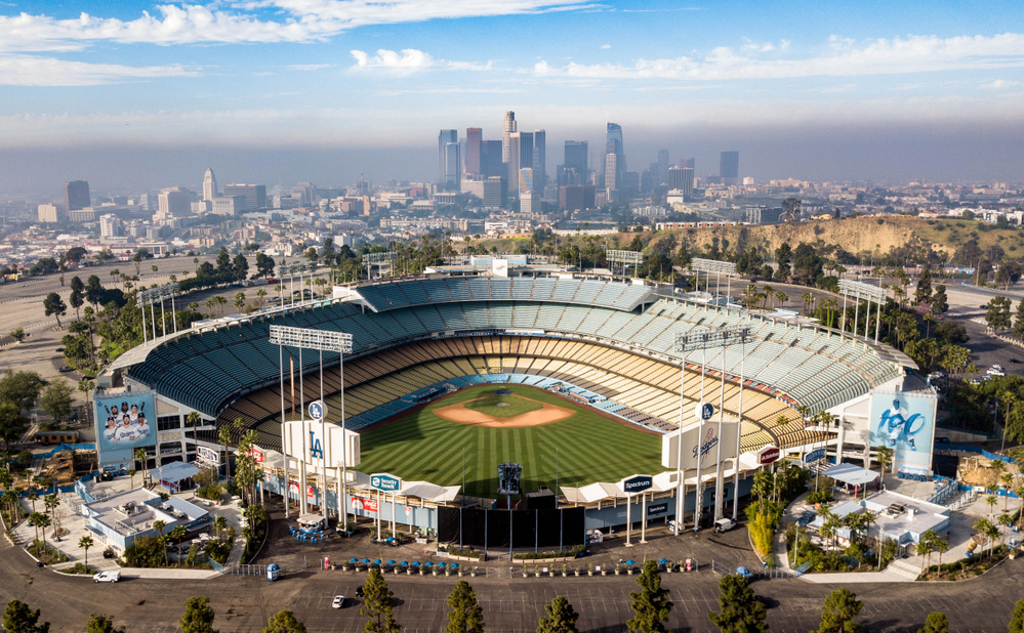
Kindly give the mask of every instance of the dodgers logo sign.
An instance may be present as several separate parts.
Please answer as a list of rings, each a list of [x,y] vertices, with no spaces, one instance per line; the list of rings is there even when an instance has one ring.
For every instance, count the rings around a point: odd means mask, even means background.
[[[319,400],[313,402],[308,406],[308,410],[310,418],[315,421],[320,421],[326,416],[326,408],[323,402]]]
[[[324,457],[324,453],[321,441],[320,439],[316,437],[314,431],[310,431],[310,458],[322,460]]]
[[[702,420],[707,421],[713,417],[714,411],[713,405],[707,402],[698,402],[695,408],[695,417]]]
[[[714,427],[709,426],[706,430],[703,438],[699,445],[701,462],[710,452],[715,446],[720,442]],[[698,456],[698,446],[694,446],[692,450],[692,456],[695,460]]]

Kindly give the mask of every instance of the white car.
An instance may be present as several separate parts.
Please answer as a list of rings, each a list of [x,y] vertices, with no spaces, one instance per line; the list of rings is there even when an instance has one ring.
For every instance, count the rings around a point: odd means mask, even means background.
[[[1000,366],[996,365],[986,371],[989,376],[994,376],[1001,377],[1005,376],[1004,370]]]
[[[340,609],[344,606],[345,598],[343,595],[336,595],[332,602],[332,608],[336,609]]]
[[[102,582],[110,582],[115,583],[119,581],[120,577],[120,571],[109,571],[97,573],[93,576],[93,580],[97,583]]]
[[[730,530],[735,527],[736,523],[730,518],[719,518],[715,523],[715,530],[718,532],[724,532]]]

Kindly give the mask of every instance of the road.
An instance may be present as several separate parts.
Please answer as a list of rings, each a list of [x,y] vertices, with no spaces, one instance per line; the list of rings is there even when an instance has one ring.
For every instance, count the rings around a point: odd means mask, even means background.
[[[352,598],[341,611],[329,607],[334,594],[352,595],[365,576],[351,572],[307,570],[287,573],[282,580],[272,583],[258,577],[224,576],[209,581],[125,580],[115,585],[93,583],[87,578],[69,578],[38,568],[29,557],[4,541],[0,551],[0,601],[19,599],[40,610],[54,632],[81,631],[90,612],[111,614],[130,633],[176,632],[185,599],[194,595],[208,595],[217,614],[215,627],[224,632],[261,630],[272,613],[290,608],[311,632],[360,630],[366,619],[358,613],[359,602]],[[931,610],[948,614],[952,632],[1005,631],[1014,600],[1021,598],[1018,583],[1024,560],[1008,561],[983,577],[959,583],[909,583],[850,587],[865,604],[860,620],[866,631],[917,631]],[[545,604],[558,595],[565,595],[581,615],[578,630],[600,632],[625,631],[625,621],[631,616],[629,592],[636,589],[635,576],[525,579],[468,578],[478,595],[490,631],[534,631]],[[445,622],[444,600],[458,578],[386,576],[396,598],[395,617],[406,633],[442,630]],[[822,601],[832,587],[790,579],[755,582],[755,590],[778,604],[768,612],[770,629],[778,633],[805,632],[817,627]],[[668,622],[670,630],[717,631],[707,618],[707,611],[717,608],[717,574],[707,570],[696,573],[664,575],[662,584],[670,590],[675,607]]]

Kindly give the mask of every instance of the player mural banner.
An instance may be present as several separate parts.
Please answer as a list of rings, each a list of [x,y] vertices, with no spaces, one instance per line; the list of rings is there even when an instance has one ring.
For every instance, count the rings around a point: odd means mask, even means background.
[[[116,461],[131,461],[135,448],[155,446],[156,441],[155,410],[155,393],[151,391],[133,392],[105,395],[96,395],[94,399],[95,416],[97,427],[97,442],[101,464]]]
[[[869,422],[870,442],[873,447],[883,446],[893,450],[896,469],[909,472],[930,473],[931,469],[935,417],[938,399],[935,394],[924,392],[903,392],[872,390],[871,395],[871,416]]]

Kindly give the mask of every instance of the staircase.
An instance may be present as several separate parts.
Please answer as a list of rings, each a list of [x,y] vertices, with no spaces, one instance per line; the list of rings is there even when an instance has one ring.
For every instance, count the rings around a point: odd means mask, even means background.
[[[889,564],[886,570],[890,573],[894,574],[912,581],[916,580],[920,574],[920,560],[916,557],[909,559],[898,559]]]

